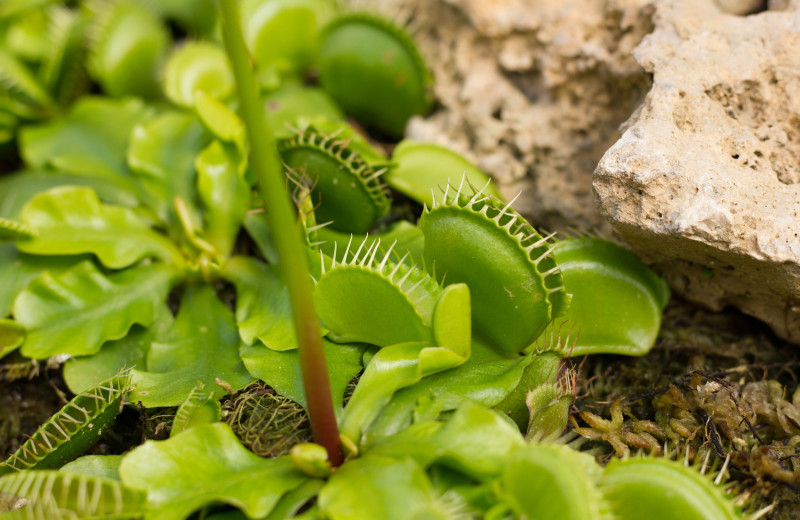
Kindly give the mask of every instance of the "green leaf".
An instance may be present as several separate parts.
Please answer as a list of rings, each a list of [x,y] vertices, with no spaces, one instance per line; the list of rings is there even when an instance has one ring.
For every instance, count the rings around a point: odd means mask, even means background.
[[[518,428],[498,413],[470,401],[464,401],[450,418],[440,428],[438,423],[433,423],[436,427],[429,426],[430,422],[420,423],[369,448],[367,453],[385,456],[401,457],[411,454],[424,468],[434,463],[445,465],[480,481],[487,481],[497,476],[505,466],[510,453],[526,444]],[[422,446],[413,447],[414,443]],[[421,436],[418,431],[424,432]]]
[[[89,188],[64,186],[39,194],[26,204],[21,213],[21,220],[36,231],[37,237],[17,243],[19,249],[27,253],[46,255],[65,255],[87,253],[94,253],[105,266],[115,269],[124,268],[146,257],[155,256],[179,266],[183,264],[183,258],[179,250],[162,235],[153,230],[131,209],[101,203],[95,193]]]
[[[0,244],[0,290],[0,317],[8,316],[11,312],[15,298],[28,285],[30,281],[47,271],[54,275],[56,275],[86,259],[80,256],[64,257],[57,256],[43,257],[29,255],[19,252],[13,244]]]
[[[571,356],[582,356],[586,354],[605,353],[632,355],[644,355],[652,348],[660,329],[662,312],[669,298],[669,290],[666,282],[652,271],[631,252],[616,244],[602,239],[586,237],[559,241],[554,245],[553,254],[560,268],[566,289],[573,294],[572,302],[566,313],[555,322],[554,327],[566,322],[566,327],[577,327],[579,331]]]
[[[274,264],[278,263],[279,258],[273,242],[272,234],[267,221],[266,214],[263,212],[248,212],[243,221],[243,225],[247,232],[256,244],[260,253],[270,264]]]
[[[201,507],[217,502],[223,502],[242,509],[250,518],[261,518],[269,514],[283,495],[300,485],[308,478],[296,469],[288,457],[273,459],[263,459],[250,452],[241,445],[226,423],[197,426],[167,441],[148,441],[127,454],[119,468],[124,485],[147,492],[145,520],[182,520]]]
[[[224,395],[224,390],[215,383],[216,378],[226,381],[235,390],[241,389],[252,381],[239,356],[240,343],[232,313],[217,297],[212,287],[205,285],[189,285],[185,290],[179,313],[171,330],[159,341],[152,344],[147,359],[147,370],[133,370],[135,389],[130,400],[141,401],[145,407],[160,406],[178,406],[185,400],[199,381],[214,389],[214,395],[218,398]]]
[[[12,320],[0,319],[0,359],[18,348],[25,341],[26,332],[24,328]]]
[[[0,52],[0,84],[3,88],[1,99],[7,96],[7,104],[12,113],[21,117],[37,119],[45,116],[55,108],[53,100],[40,83],[22,63],[12,54],[3,48]]]
[[[323,89],[318,87],[311,87],[294,83],[285,83],[279,89],[267,96],[265,100],[265,106],[268,122],[277,138],[291,137],[295,133],[290,127],[304,127],[321,116],[331,121],[343,121],[345,117],[343,112]]]
[[[392,458],[374,455],[367,455],[362,457],[348,461],[337,470],[320,492],[318,502],[320,510],[324,517],[333,520],[362,520],[366,519],[405,520],[416,518],[442,518],[432,515],[428,508],[435,502],[436,496],[432,484],[424,471],[414,460],[407,458]]]
[[[277,351],[267,348],[259,343],[249,346],[243,345],[240,352],[244,363],[251,375],[265,382],[279,393],[290,398],[305,408],[307,406],[300,365],[299,353],[297,349],[289,351]],[[347,386],[362,369],[361,359],[367,346],[359,345],[337,344],[323,338],[326,362],[328,369],[331,391],[335,408],[339,409],[343,401],[344,392]]]
[[[142,199],[152,208],[162,221],[175,228],[179,225],[173,207],[173,198],[179,196],[193,208],[194,218],[199,222],[198,212],[196,206],[197,196],[194,160],[209,140],[200,122],[189,113],[170,111],[133,128],[127,153],[128,166],[140,184],[146,196]]]
[[[7,240],[22,240],[34,237],[36,234],[34,230],[25,224],[15,220],[0,217],[0,241]]]
[[[242,340],[249,346],[258,340],[271,349],[278,351],[295,350],[297,346],[292,318],[288,290],[283,282],[275,265],[267,265],[253,258],[237,256],[231,259],[224,268],[222,275],[236,286],[237,295],[236,318]]]
[[[17,298],[14,305],[14,315],[17,321],[28,330],[28,337],[22,349],[23,355],[39,359],[59,354],[85,355],[97,352],[105,341],[123,338],[135,322],[147,326],[153,322],[157,308],[161,305],[177,276],[174,271],[162,265],[143,266],[106,276],[89,261],[84,261],[59,275],[46,273],[35,279]]]
[[[248,208],[250,197],[250,187],[244,178],[242,165],[243,157],[235,147],[215,140],[198,156],[195,164],[198,172],[198,184],[200,197],[206,209],[205,218],[205,229],[207,238],[217,249],[220,255],[227,257],[234,243]]]
[[[86,455],[79,458],[62,466],[59,471],[82,475],[105,478],[116,480],[120,480],[119,473],[119,466],[122,460],[122,455]]]
[[[85,176],[54,172],[28,171],[23,171],[0,177],[0,217],[7,218],[17,218],[25,204],[38,193],[60,186],[69,185],[91,187],[103,202],[132,207],[139,206],[139,200],[137,194],[128,190],[124,182],[120,183],[115,179],[89,176]]]
[[[51,167],[68,173],[124,179],[129,178],[125,157],[129,136],[134,126],[150,117],[153,112],[141,100],[134,98],[119,100],[88,96],[75,103],[67,116],[41,125],[24,127],[20,132],[20,152],[26,164],[32,168]],[[130,191],[135,191],[135,185],[129,180]]]
[[[434,144],[404,140],[393,150],[392,161],[397,165],[386,174],[385,180],[392,188],[429,207],[433,205],[433,193],[439,194],[447,185],[457,186],[463,179],[478,189],[488,185],[484,193],[503,201],[503,199],[496,187],[490,182],[490,177],[460,155],[446,148]]]
[[[365,444],[370,444],[378,439],[388,437],[401,431],[412,423],[421,403],[435,401],[435,414],[455,409],[467,400],[488,407],[497,405],[516,389],[522,379],[526,367],[531,364],[533,357],[529,355],[514,359],[505,359],[485,360],[472,357],[459,367],[429,376],[413,385],[398,391],[380,413],[367,431]]]
[[[69,389],[75,394],[80,393],[126,368],[138,368],[142,369],[146,367],[146,356],[151,344],[158,337],[163,337],[172,326],[174,319],[168,307],[162,304],[157,308],[155,317],[151,326],[147,327],[133,325],[128,334],[122,339],[106,342],[98,352],[89,356],[72,357],[63,366],[63,377]]]

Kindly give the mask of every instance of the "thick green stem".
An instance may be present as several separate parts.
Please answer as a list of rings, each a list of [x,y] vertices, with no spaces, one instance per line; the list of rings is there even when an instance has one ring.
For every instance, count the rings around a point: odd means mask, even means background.
[[[332,465],[337,466],[341,464],[343,457],[332,399],[320,328],[314,305],[307,253],[301,238],[302,231],[291,205],[275,140],[266,121],[266,115],[259,95],[258,84],[242,34],[237,0],[220,0],[223,24],[223,40],[234,72],[240,104],[240,113],[246,128],[250,144],[250,166],[256,174],[265,203],[268,220],[280,260],[279,264],[288,287],[298,342],[302,373],[314,441],[326,448]]]

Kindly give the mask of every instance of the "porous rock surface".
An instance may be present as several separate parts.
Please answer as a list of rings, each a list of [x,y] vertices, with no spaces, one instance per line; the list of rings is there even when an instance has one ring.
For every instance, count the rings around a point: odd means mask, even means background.
[[[769,323],[779,336],[800,344],[800,1],[772,1],[769,10],[748,16],[726,15],[715,0],[658,0],[654,30],[634,51],[635,58],[653,77],[653,86],[640,108],[623,127],[623,137],[606,152],[594,174],[595,198],[601,210],[624,240],[666,276],[674,290],[715,310],[730,304]]]
[[[566,228],[589,229],[607,226],[594,205],[590,177],[601,155],[619,138],[618,128],[641,102],[650,86],[649,77],[630,55],[633,49],[652,28],[653,0],[348,0],[349,7],[375,9],[405,26],[412,33],[435,76],[435,94],[439,105],[430,117],[413,119],[407,130],[408,137],[444,145],[468,157],[497,180],[502,193],[509,198],[521,193],[514,206],[538,226],[553,230]]]

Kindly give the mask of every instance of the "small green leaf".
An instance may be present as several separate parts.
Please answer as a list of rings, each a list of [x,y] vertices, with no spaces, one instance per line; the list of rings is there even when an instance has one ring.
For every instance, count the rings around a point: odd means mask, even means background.
[[[244,363],[251,375],[265,382],[279,393],[290,398],[305,408],[307,406],[298,350],[284,351],[277,351],[267,348],[258,342],[251,346],[243,345],[240,352]],[[334,406],[337,410],[341,408],[346,387],[362,369],[362,356],[366,348],[362,345],[337,344],[323,338],[325,354]]]
[[[589,237],[559,241],[554,245],[553,254],[560,267],[566,289],[573,294],[572,304],[564,315],[557,320],[554,326],[564,323],[567,328],[575,326],[579,330],[572,356],[582,356],[586,354],[605,353],[632,355],[644,355],[652,348],[660,329],[662,312],[669,298],[669,290],[666,282],[652,271],[631,252],[616,244],[605,240]]]
[[[195,159],[208,141],[205,131],[197,119],[189,114],[176,111],[169,111],[133,128],[127,154],[128,165],[142,188],[145,195],[143,199],[163,221],[173,228],[179,226],[173,207],[173,198],[179,196],[192,207],[195,219],[199,222],[198,212],[195,207],[197,199],[196,184]]]
[[[92,262],[85,261],[57,276],[46,273],[32,281],[17,298],[14,305],[14,315],[17,321],[28,330],[28,337],[22,349],[23,355],[38,359],[46,358],[58,354],[85,355],[97,352],[105,341],[123,338],[135,322],[147,326],[153,322],[157,308],[161,305],[177,276],[174,271],[162,265],[143,266],[117,273],[107,277],[96,268]]]
[[[106,342],[98,352],[89,356],[72,357],[63,366],[63,377],[69,389],[76,394],[84,391],[124,369],[133,368],[143,369],[146,365],[146,356],[151,344],[159,337],[163,337],[172,326],[174,319],[168,307],[162,304],[157,308],[154,320],[151,326],[145,327],[138,325],[133,325],[126,337],[116,340]]]
[[[198,174],[198,185],[200,197],[206,209],[205,218],[206,237],[217,249],[220,255],[227,257],[234,243],[248,208],[250,197],[250,187],[244,178],[242,164],[243,156],[234,147],[215,140],[197,157],[195,164]]]
[[[234,390],[241,389],[252,381],[239,356],[239,339],[232,313],[217,297],[212,287],[205,285],[189,285],[185,291],[177,318],[170,332],[159,341],[152,344],[147,359],[147,370],[133,370],[135,388],[131,400],[142,401],[144,406],[178,406],[185,400],[199,381],[205,383],[209,389],[214,389],[214,395],[218,398],[224,395],[224,390],[214,383],[217,378],[228,382]]]
[[[241,151],[245,151],[245,130],[244,125],[240,118],[230,109],[224,104],[208,94],[205,91],[199,90],[195,93],[195,109],[200,120],[211,133],[220,140],[231,143],[235,143]]]
[[[233,90],[234,84],[233,75],[227,58],[223,50],[214,43],[206,41],[188,41],[172,53],[167,62],[164,74],[164,92],[168,99],[178,105],[191,108],[195,102],[195,92],[202,91],[215,98],[220,99],[227,97]]]
[[[127,486],[147,493],[147,507],[146,520],[182,520],[198,509],[215,502],[223,502],[242,509],[250,518],[261,518],[269,514],[283,495],[309,479],[295,468],[289,457],[263,459],[250,452],[240,444],[226,423],[197,426],[167,441],[148,441],[128,453],[124,458],[120,468],[122,482]]]
[[[46,116],[54,107],[54,102],[41,84],[22,63],[12,54],[3,48],[0,52],[0,82],[3,87],[3,93],[9,97],[9,107],[14,114],[22,117],[35,119]]]
[[[24,328],[12,320],[0,319],[0,359],[18,348],[25,341],[26,332]]]
[[[153,230],[131,209],[101,203],[95,193],[89,188],[64,186],[39,194],[26,204],[21,213],[21,221],[36,231],[37,237],[17,243],[19,249],[27,253],[46,255],[69,255],[93,252],[105,266],[115,269],[125,268],[146,257],[155,256],[179,266],[183,264],[183,257],[179,250],[162,235]]]
[[[128,181],[131,193],[137,190],[126,167],[125,154],[130,133],[134,126],[149,118],[153,111],[137,98],[119,100],[87,96],[76,102],[67,116],[41,125],[24,127],[20,132],[20,152],[26,164],[32,168],[51,167],[61,171],[78,175],[91,175]]]
[[[533,356],[529,355],[521,358],[485,360],[473,356],[459,367],[429,376],[413,385],[400,390],[391,398],[390,403],[383,409],[365,434],[366,444],[371,444],[378,439],[386,438],[399,432],[414,422],[414,417],[422,402],[430,400],[435,403],[435,418],[442,412],[456,409],[467,400],[488,407],[492,407],[500,403],[519,386],[526,368],[531,364]]]
[[[128,189],[126,182],[119,183],[116,179],[54,172],[30,171],[22,171],[9,175],[0,177],[0,217],[7,218],[17,218],[25,204],[38,193],[43,192],[55,187],[67,185],[84,186],[91,188],[96,192],[101,201],[123,206],[134,207],[139,205],[138,195]]]
[[[43,257],[23,254],[12,244],[0,244],[0,290],[0,317],[6,317],[11,313],[14,301],[18,294],[27,287],[30,281],[47,271],[55,276],[67,269],[71,268],[79,262],[88,258],[77,256],[64,257],[58,256]]]
[[[319,508],[324,517],[333,520],[362,520],[366,519],[403,520],[415,518],[442,518],[426,511],[435,501],[436,495],[432,485],[424,470],[414,460],[407,458],[392,458],[375,455],[367,455],[347,462],[337,470],[320,492],[318,500]]]
[[[291,313],[288,290],[283,282],[275,265],[267,265],[253,258],[236,256],[227,263],[222,275],[236,286],[237,293],[236,318],[242,340],[248,345],[252,345],[257,339],[271,349],[278,351],[292,350],[297,348]]]
[[[449,149],[430,143],[426,143],[409,140],[404,140],[392,152],[392,161],[397,165],[388,171],[385,180],[392,188],[429,207],[433,205],[433,194],[438,194],[449,185],[458,185],[463,179],[476,188],[487,186],[485,193],[499,200],[504,200],[488,176],[467,160]]]

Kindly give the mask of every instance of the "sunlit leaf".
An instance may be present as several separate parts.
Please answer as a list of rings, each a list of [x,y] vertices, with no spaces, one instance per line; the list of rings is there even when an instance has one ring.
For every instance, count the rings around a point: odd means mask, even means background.
[[[224,395],[224,390],[216,384],[216,379],[224,380],[235,390],[243,388],[253,380],[245,368],[239,356],[240,342],[232,313],[217,297],[212,287],[205,285],[189,285],[185,290],[179,313],[171,330],[162,338],[152,344],[147,357],[147,369],[133,371],[135,388],[131,400],[142,401],[144,406],[177,406],[185,400],[199,381],[214,389],[214,395],[218,398]]]
[[[64,364],[63,375],[65,382],[70,390],[76,394],[85,390],[110,377],[123,369],[130,368],[144,369],[146,365],[146,356],[152,342],[166,334],[172,326],[174,319],[168,307],[162,304],[157,309],[152,325],[145,327],[138,325],[133,325],[127,335],[123,338],[106,342],[98,352],[89,356],[80,356],[71,358]]]
[[[240,153],[233,145],[223,143],[215,140],[197,157],[196,164],[200,197],[206,209],[205,216],[205,225],[206,237],[217,249],[221,255],[227,256],[232,247],[247,211],[250,198],[250,188],[244,177],[240,167],[242,160]]]
[[[0,359],[20,346],[24,341],[26,333],[24,328],[12,320],[0,319]]]
[[[266,383],[279,393],[292,399],[303,407],[307,406],[303,384],[298,350],[284,351],[277,351],[267,348],[258,342],[251,346],[243,345],[241,349],[242,359],[250,374]],[[341,406],[345,389],[352,380],[362,369],[362,356],[367,346],[359,345],[337,344],[323,338],[325,357],[328,368],[332,397],[337,409]]]
[[[44,274],[33,280],[23,292],[16,298],[13,313],[17,321],[28,330],[28,337],[22,349],[23,355],[39,359],[59,354],[87,355],[98,351],[104,342],[124,337],[134,323],[149,326],[154,320],[157,308],[161,305],[177,276],[176,272],[163,265],[142,266],[106,276],[89,261],[84,261],[59,275]]]
[[[105,266],[116,269],[126,267],[148,256],[155,256],[178,265],[184,263],[180,251],[162,235],[153,230],[131,209],[101,203],[95,193],[89,188],[65,186],[52,189],[33,198],[22,210],[20,220],[35,230],[36,238],[19,242],[18,246],[23,252],[44,255],[66,255],[86,253],[94,253]]]
[[[119,455],[85,455],[68,463],[61,467],[59,471],[82,475],[119,480],[119,466],[123,457]]]
[[[333,520],[361,520],[365,519],[404,520],[412,518],[438,518],[424,514],[435,500],[436,494],[428,477],[424,471],[414,460],[407,458],[392,458],[374,455],[367,455],[347,462],[336,471],[319,493],[319,507],[325,518]]]
[[[124,206],[135,207],[140,203],[137,194],[128,190],[123,183],[119,183],[116,179],[56,172],[32,171],[22,171],[9,175],[0,177],[0,217],[9,218],[17,218],[21,210],[30,199],[37,194],[55,187],[68,185],[83,186],[94,189],[101,201]]]
[[[197,201],[195,159],[205,145],[208,139],[202,126],[197,119],[190,114],[176,111],[170,111],[135,127],[132,132],[127,154],[128,165],[142,187],[146,195],[143,199],[165,223],[175,226],[177,222],[173,207],[173,198],[179,196],[193,208],[197,219],[197,211],[195,207]]]
[[[55,275],[75,265],[87,257],[75,256],[66,257],[58,256],[42,257],[22,253],[12,244],[0,244],[0,290],[0,317],[8,316],[11,312],[15,298],[28,284],[32,280],[47,271]]]
[[[139,99],[133,98],[118,100],[87,96],[76,102],[67,116],[44,124],[25,127],[20,132],[20,152],[26,164],[32,168],[51,167],[64,172],[80,175],[93,175],[114,178],[129,179],[125,156],[130,133],[134,126],[152,116],[152,110]],[[135,191],[134,183],[128,179],[131,191]]]
[[[201,507],[216,502],[223,502],[242,509],[250,518],[261,518],[269,514],[283,495],[309,478],[295,468],[289,457],[266,459],[256,456],[241,445],[226,423],[197,426],[167,441],[148,441],[127,454],[119,468],[124,485],[146,492],[147,520],[182,520]]]
[[[271,349],[281,351],[296,349],[297,345],[291,313],[288,290],[274,265],[267,265],[253,258],[238,256],[231,259],[226,266],[222,275],[237,287],[236,319],[241,337],[246,344],[251,345],[258,339]]]

